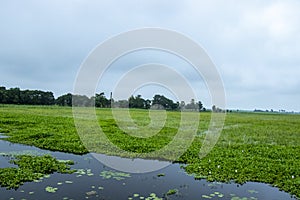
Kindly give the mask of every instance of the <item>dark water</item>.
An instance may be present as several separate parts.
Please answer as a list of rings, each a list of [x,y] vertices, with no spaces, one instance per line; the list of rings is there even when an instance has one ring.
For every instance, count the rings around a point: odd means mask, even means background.
[[[50,154],[59,159],[68,159],[76,161],[72,168],[75,169],[81,169],[82,174],[77,173],[73,174],[53,174],[49,177],[44,179],[40,182],[34,182],[26,183],[17,190],[7,190],[4,188],[0,188],[0,199],[95,199],[109,199],[114,200],[131,198],[136,199],[156,199],[148,197],[154,196],[165,199],[231,199],[235,200],[240,199],[269,199],[276,200],[295,199],[288,194],[266,184],[249,182],[243,185],[234,184],[212,183],[201,180],[194,180],[194,178],[186,174],[179,164],[172,164],[165,168],[158,171],[141,174],[132,174],[128,177],[118,174],[114,174],[110,177],[105,178],[99,175],[107,172],[116,171],[103,165],[90,154],[82,156],[58,152],[45,151],[37,148],[18,144],[14,144],[0,140],[0,153],[12,152],[17,153],[44,154]],[[12,166],[4,156],[0,156],[0,167],[7,167]],[[44,189],[49,186],[57,189],[55,193],[50,193]],[[171,189],[176,189],[177,193],[173,195],[164,195]],[[164,176],[157,177],[158,174],[164,174]]]

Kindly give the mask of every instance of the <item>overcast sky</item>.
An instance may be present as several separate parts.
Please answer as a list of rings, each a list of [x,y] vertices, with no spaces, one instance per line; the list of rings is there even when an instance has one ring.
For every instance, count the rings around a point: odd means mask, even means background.
[[[73,91],[73,85],[81,63],[96,46],[105,40],[117,34],[134,29],[146,27],[159,27],[174,30],[184,34],[191,38],[203,47],[215,64],[222,78],[226,94],[227,107],[239,109],[282,109],[300,111],[300,1],[296,0],[268,1],[250,1],[217,0],[213,1],[189,0],[182,1],[142,0],[126,0],[122,1],[112,0],[103,1],[89,0],[51,0],[47,1],[31,0],[24,1],[18,0],[3,1],[0,4],[0,85],[8,87],[19,87],[23,89],[37,89],[53,91],[56,97],[65,93]],[[160,60],[163,54],[149,53],[150,57],[144,52],[143,56],[128,56],[124,63],[134,62],[139,57],[139,64],[150,62],[149,58]],[[111,84],[108,77],[105,83],[99,85],[99,89],[108,93]],[[202,101],[206,107],[211,107],[210,102],[206,96],[205,92],[199,92],[198,96],[203,95]],[[113,67],[106,76],[113,77],[116,72],[123,74],[118,67]],[[191,83],[199,81],[195,79],[187,73]],[[145,89],[140,91],[145,96],[149,95]],[[205,90],[200,86],[199,91]],[[165,60],[171,56],[166,55]]]

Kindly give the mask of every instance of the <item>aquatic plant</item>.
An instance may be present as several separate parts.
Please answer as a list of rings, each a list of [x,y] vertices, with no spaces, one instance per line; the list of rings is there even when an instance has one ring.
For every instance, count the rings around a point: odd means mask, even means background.
[[[128,200],[140,199],[151,200],[162,200],[164,199],[159,197],[154,193],[150,193],[149,196],[144,196],[137,193],[133,194],[132,196],[128,197]]]
[[[132,176],[128,173],[119,172],[110,170],[108,171],[102,171],[100,174],[100,176],[104,178],[104,179],[108,179],[123,180],[123,179],[131,177]]]
[[[54,193],[59,189],[54,187],[48,186],[45,188],[45,192],[46,191],[50,193]]]
[[[156,177],[161,177],[166,175],[164,173],[160,173],[156,175],[158,176]]]
[[[17,188],[25,182],[28,182],[36,180],[37,182],[41,178],[55,172],[62,173],[72,173],[75,171],[70,169],[69,163],[70,165],[74,162],[60,162],[56,159],[50,155],[38,156],[23,155],[19,155],[11,158],[13,159],[10,162],[18,166],[18,168],[0,168],[0,185],[9,189],[13,188]]]
[[[168,195],[173,195],[179,192],[178,191],[177,189],[172,189],[168,190],[169,191],[165,194]]]

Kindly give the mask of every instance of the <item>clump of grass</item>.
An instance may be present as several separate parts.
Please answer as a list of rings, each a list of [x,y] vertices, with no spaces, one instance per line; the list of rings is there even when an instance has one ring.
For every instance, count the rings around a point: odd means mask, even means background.
[[[61,162],[49,155],[40,156],[22,155],[17,155],[16,157],[12,158],[11,163],[16,164],[19,168],[0,168],[0,185],[9,189],[17,189],[18,187],[26,182],[30,182],[36,180],[43,177],[43,176],[51,174],[55,172],[62,173],[73,173],[75,170],[71,170],[69,165],[73,164],[73,161]]]

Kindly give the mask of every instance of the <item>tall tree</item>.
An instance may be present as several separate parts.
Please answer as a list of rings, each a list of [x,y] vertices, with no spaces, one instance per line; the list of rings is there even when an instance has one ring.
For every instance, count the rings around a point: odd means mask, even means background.
[[[110,100],[108,100],[105,96],[104,92],[100,93],[95,95],[95,105],[96,107],[105,108],[110,107],[111,103],[110,104]]]
[[[57,98],[55,102],[57,105],[64,106],[72,106],[72,94],[70,93],[63,95]]]
[[[201,101],[198,101],[198,106],[199,112],[203,110],[203,105]]]
[[[163,107],[167,110],[178,110],[179,108],[179,102],[175,103],[170,99],[169,99],[162,95],[158,95],[158,94],[154,96],[152,101],[152,105],[159,105]]]

